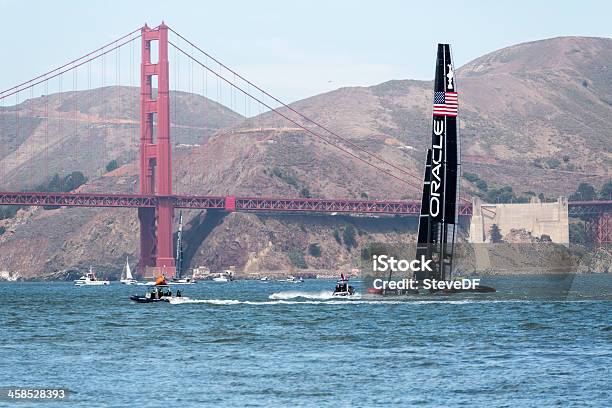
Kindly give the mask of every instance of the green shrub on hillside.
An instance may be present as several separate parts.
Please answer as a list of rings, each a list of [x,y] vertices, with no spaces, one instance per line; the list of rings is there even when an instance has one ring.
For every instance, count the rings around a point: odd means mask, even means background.
[[[548,168],[552,169],[556,169],[559,168],[560,164],[560,162],[558,159],[554,158],[548,158],[546,162],[548,166]]]
[[[483,180],[477,180],[475,184],[477,188],[484,192],[487,192],[488,190],[488,184]]]
[[[274,167],[272,171],[272,174],[285,182],[290,185],[297,188],[298,186],[298,181],[295,176],[286,171],[278,167]]]
[[[595,200],[597,195],[594,187],[588,183],[583,182],[579,184],[576,192],[572,194],[569,198],[572,201],[588,201]]]
[[[303,251],[298,248],[294,248],[289,251],[288,256],[293,265],[301,269],[306,269],[309,267],[308,266],[304,258],[304,256]]]
[[[355,229],[352,225],[348,225],[344,228],[343,235],[343,240],[345,245],[349,251],[350,251],[352,247],[356,247],[357,243],[355,239],[356,231],[355,233]]]
[[[340,234],[337,228],[334,228],[333,232],[332,234],[334,238],[338,244],[341,244],[342,242],[340,235]]]
[[[493,243],[499,243],[503,242],[503,238],[500,230],[497,224],[493,224],[491,227],[489,232],[490,240]]]
[[[361,251],[361,259],[365,261],[371,261],[374,255],[391,255],[388,248],[387,244],[379,242],[370,242],[363,247]]]
[[[575,244],[584,245],[586,242],[586,233],[584,224],[580,222],[576,223],[569,223],[569,239],[570,243]]]
[[[317,243],[313,243],[308,245],[308,252],[311,256],[316,257],[320,257],[321,253],[321,250],[318,244]]]
[[[106,165],[106,171],[109,172],[110,172],[118,168],[118,164],[117,160],[113,159]]]
[[[601,200],[612,200],[612,180],[611,180],[607,182],[602,186],[602,187],[599,195]]]
[[[15,216],[19,209],[24,208],[26,208],[24,206],[16,205],[8,205],[6,206],[0,206],[0,220],[3,219],[13,218]]]
[[[480,178],[477,174],[468,172],[464,172],[463,175],[464,178],[469,181],[474,183],[475,182],[476,182],[481,179]]]

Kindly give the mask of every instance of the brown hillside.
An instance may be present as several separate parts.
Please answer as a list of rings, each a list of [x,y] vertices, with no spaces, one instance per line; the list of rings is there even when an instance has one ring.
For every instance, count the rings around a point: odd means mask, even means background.
[[[612,39],[569,37],[532,42],[509,47],[478,58],[458,70],[462,147],[465,171],[476,173],[491,186],[511,185],[518,193],[529,190],[549,196],[572,193],[579,182],[586,181],[597,186],[610,178],[612,136],[606,121],[612,116]],[[350,157],[270,112],[243,122],[228,113],[230,120],[218,122],[218,127],[226,127],[211,135],[203,130],[173,130],[176,137],[207,139],[203,146],[175,149],[175,191],[197,194],[225,194],[293,196],[395,198],[417,197],[418,192]],[[408,241],[410,225],[393,227],[375,220],[325,217],[321,219],[289,218],[234,214],[220,220],[199,212],[189,212],[186,238],[192,265],[207,265],[217,270],[233,265],[250,272],[259,269],[291,269],[289,253],[297,251],[307,254],[308,244],[319,243],[322,249],[321,258],[306,257],[307,264],[316,268],[344,268],[358,257],[359,248],[350,249],[332,237],[334,228],[342,232],[348,223],[356,225],[358,246],[374,241]],[[16,219],[0,221],[9,231],[0,237],[0,269],[17,271],[26,276],[46,275],[65,276],[66,271],[92,263],[109,273],[117,273],[126,254],[135,255],[138,235],[135,211],[64,209],[48,211],[38,209],[20,213]],[[431,117],[432,83],[424,81],[397,80],[370,87],[343,88],[294,103],[293,107],[364,148],[420,176],[424,153],[429,137]],[[87,171],[93,180],[82,188],[92,191],[134,191],[137,167],[128,163],[113,173],[95,176],[110,154]],[[115,156],[126,148],[112,138],[107,144]],[[189,100],[182,109],[200,118],[195,101]],[[205,127],[207,123],[191,120],[189,127]],[[466,196],[476,187],[464,181]],[[113,124],[127,119],[125,115],[114,115]],[[29,127],[38,128],[34,114]],[[343,146],[361,156],[357,149]],[[37,253],[30,247],[35,239]],[[17,147],[27,142],[14,141]]]

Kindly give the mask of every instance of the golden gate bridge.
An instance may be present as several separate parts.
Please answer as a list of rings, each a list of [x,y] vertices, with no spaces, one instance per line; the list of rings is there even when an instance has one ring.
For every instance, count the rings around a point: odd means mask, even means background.
[[[300,129],[308,136],[316,138],[374,169],[421,192],[421,177],[375,154],[298,111],[251,82],[163,23],[153,29],[146,25],[121,37],[116,40],[48,72],[0,92],[0,102],[12,96],[16,98],[15,112],[16,117],[15,138],[19,139],[20,126],[19,113],[21,95],[29,92],[32,100],[35,87],[42,87],[47,95],[50,80],[58,77],[61,91],[61,78],[72,71],[73,91],[77,91],[78,69],[87,69],[87,84],[91,87],[91,62],[102,59],[102,76],[106,75],[105,57],[124,47],[132,47],[131,61],[133,65],[133,43],[139,38],[141,43],[139,124],[140,134],[138,146],[139,180],[139,191],[133,194],[29,191],[15,192],[0,191],[0,205],[83,207],[116,207],[137,208],[140,227],[140,249],[139,274],[149,277],[164,272],[172,273],[175,265],[173,246],[173,221],[175,208],[226,211],[301,213],[331,213],[417,216],[420,212],[420,200],[394,200],[257,197],[232,195],[212,196],[177,194],[173,191],[169,49],[186,57],[191,71],[195,65],[217,78],[217,86],[221,81],[245,96],[245,107],[248,98]],[[569,216],[579,216],[586,220],[586,232],[591,242],[599,246],[612,243],[612,200],[604,201],[577,201],[569,203]],[[459,206],[459,216],[468,217],[472,214],[471,202],[463,198]],[[45,106],[45,155],[47,150],[49,112]],[[115,74],[120,84],[120,65],[116,63]],[[75,133],[77,133],[77,108],[75,103],[74,111]],[[169,33],[174,34],[180,45],[169,40]],[[0,169],[0,177],[6,174],[5,169]],[[190,82],[194,74],[190,71]],[[211,62],[217,66],[211,68]]]

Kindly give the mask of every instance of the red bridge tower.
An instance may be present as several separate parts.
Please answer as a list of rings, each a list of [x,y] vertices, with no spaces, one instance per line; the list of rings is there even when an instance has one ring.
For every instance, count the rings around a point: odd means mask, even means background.
[[[140,174],[140,193],[144,195],[155,195],[159,197],[157,206],[153,208],[139,208],[138,213],[140,224],[140,254],[139,275],[149,278],[162,274],[171,277],[175,271],[175,263],[173,255],[172,229],[173,219],[172,176],[170,134],[169,69],[168,54],[168,28],[163,22],[158,28],[152,29],[145,25],[142,29],[141,97]],[[153,63],[151,58],[152,44],[156,40],[158,44],[158,53],[157,62]],[[153,91],[154,79],[157,79],[157,95]]]

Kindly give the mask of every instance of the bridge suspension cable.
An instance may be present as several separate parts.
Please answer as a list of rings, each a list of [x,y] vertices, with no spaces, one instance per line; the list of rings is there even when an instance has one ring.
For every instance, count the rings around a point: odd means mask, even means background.
[[[115,59],[115,85],[121,85],[121,51],[130,48],[141,35],[139,28],[77,58],[28,80],[0,91],[1,119],[15,125],[1,140],[0,151],[0,185],[3,189],[10,185],[28,191],[46,189],[64,190],[66,180],[78,172],[86,179],[97,173],[105,164],[108,133],[108,125],[104,124],[100,126],[106,134],[101,138],[96,138],[92,132],[92,121],[100,120],[106,122],[106,108],[104,104],[98,119],[96,109],[91,107],[96,95],[92,93],[92,66],[101,63],[101,93],[104,100],[105,59]],[[84,163],[91,163],[90,157],[96,157],[93,148],[100,148],[104,154],[97,155],[96,165],[83,166]],[[121,87],[117,86],[116,93],[117,99],[114,103],[121,110]],[[5,102],[15,97],[14,107],[5,108]],[[52,160],[60,152],[67,155],[63,160]],[[82,93],[77,92],[82,88],[89,91]],[[133,61],[129,68],[132,74]],[[11,145],[11,140],[20,142]],[[83,156],[83,145],[87,150]],[[51,178],[49,172],[56,174]]]
[[[94,60],[135,40],[140,37],[140,34],[125,41],[126,38],[130,37],[141,30],[141,28],[139,28],[99,48],[69,62],[29,80],[4,90],[0,92],[0,99],[4,99],[10,96],[39,84],[47,80],[51,79],[71,70],[86,63]]]
[[[176,31],[169,27],[171,32],[191,46],[235,76],[273,100],[282,106],[300,117],[306,121],[325,131],[355,149],[360,151],[370,157],[379,161],[400,172],[421,182],[423,177],[416,175],[402,167],[398,166],[379,156],[373,153],[346,138],[338,134],[327,127],[310,118],[279,99],[247,79],[189,40]],[[241,89],[230,81],[222,78],[226,82],[240,91],[246,94],[244,90]],[[251,95],[247,95],[250,97],[277,113],[278,109],[273,109],[269,106],[256,99]],[[182,52],[189,58],[196,59],[184,51],[179,49]],[[210,68],[209,71],[216,75],[218,74]],[[423,187],[418,185],[419,190]],[[171,43],[173,46],[178,48],[176,45]],[[298,125],[295,121],[291,122]],[[407,183],[407,184],[415,186],[413,184]],[[299,125],[302,129],[304,127]]]
[[[422,186],[398,176],[383,168],[359,156],[306,127],[255,96],[229,80],[189,54],[184,50],[169,40],[170,45],[190,59],[228,84],[257,102],[300,128],[310,134],[333,146],[354,158],[368,165],[401,182],[420,190]]]

